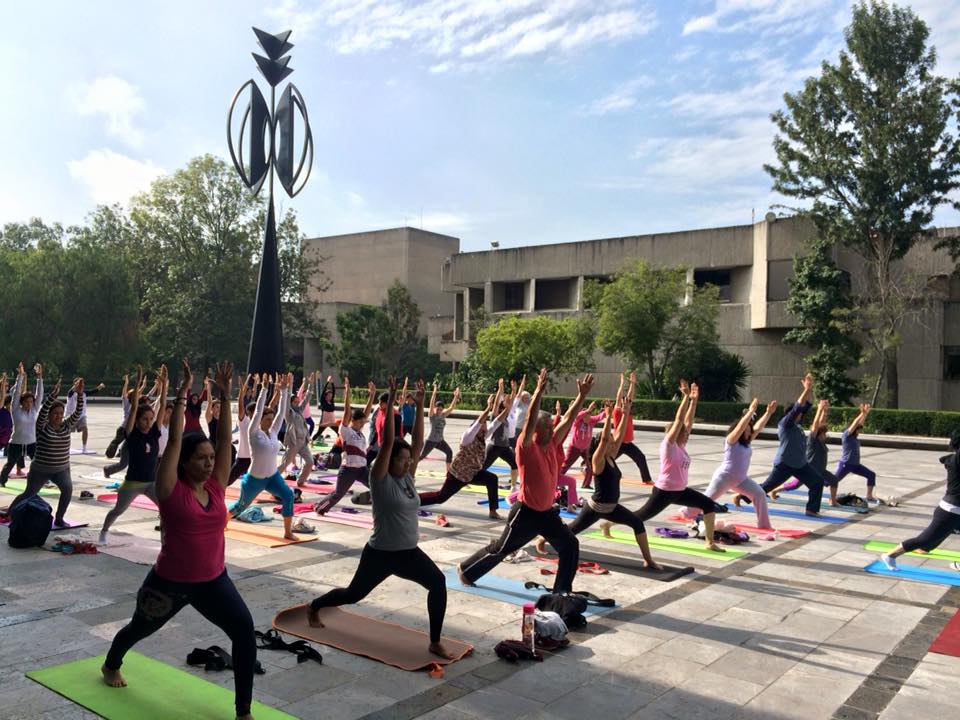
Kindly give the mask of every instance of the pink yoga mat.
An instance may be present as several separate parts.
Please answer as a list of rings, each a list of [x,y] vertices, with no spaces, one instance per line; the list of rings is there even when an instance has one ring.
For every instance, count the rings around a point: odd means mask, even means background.
[[[159,512],[159,509],[153,501],[148,497],[144,495],[139,495],[131,504],[132,507],[155,511]],[[97,501],[115,505],[118,497],[118,493],[106,493],[97,496]]]
[[[733,523],[737,530],[758,535],[763,534],[769,534],[775,531],[782,537],[787,538],[798,538],[808,535],[812,531],[800,529],[778,528],[761,528],[752,525],[737,523]],[[691,524],[693,520],[680,514],[668,516],[668,520],[679,523]]]
[[[312,512],[300,514],[299,516],[309,520],[321,522],[328,522],[366,529],[371,529],[373,526],[372,516],[367,514],[351,514],[333,510],[321,516],[316,513]]]

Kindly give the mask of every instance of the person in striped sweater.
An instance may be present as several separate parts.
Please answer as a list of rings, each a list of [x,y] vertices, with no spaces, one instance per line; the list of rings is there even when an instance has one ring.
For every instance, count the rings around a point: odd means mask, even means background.
[[[72,495],[72,481],[70,471],[70,453],[71,435],[83,415],[84,407],[84,378],[77,378],[70,389],[78,397],[73,413],[65,420],[63,403],[58,400],[60,380],[44,400],[36,422],[36,453],[28,473],[26,489],[11,503],[11,507],[28,498],[38,494],[47,481],[54,483],[61,492],[54,520],[54,527],[65,527],[64,517]]]

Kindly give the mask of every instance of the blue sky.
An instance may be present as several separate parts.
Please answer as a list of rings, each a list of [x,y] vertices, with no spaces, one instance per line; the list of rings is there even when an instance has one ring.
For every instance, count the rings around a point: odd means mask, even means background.
[[[182,166],[197,153],[226,155],[225,112],[236,87],[257,73],[250,52],[258,50],[250,25],[274,32],[293,28],[292,79],[306,98],[316,145],[313,175],[304,192],[284,205],[296,207],[303,231],[312,236],[409,225],[459,236],[463,250],[486,249],[491,241],[513,246],[746,223],[778,201],[761,166],[772,158],[770,112],[780,107],[782,92],[796,90],[824,58],[835,60],[849,16],[850,0],[692,0],[680,2],[629,0],[303,0],[136,3],[104,0],[84,2],[4,3],[0,61],[4,112],[0,116],[7,171],[0,178],[0,223],[37,217],[76,223],[99,202],[123,202],[159,174]],[[909,4],[931,25],[942,74],[960,75],[960,0],[917,0]],[[960,224],[960,213],[944,210],[937,224]]]

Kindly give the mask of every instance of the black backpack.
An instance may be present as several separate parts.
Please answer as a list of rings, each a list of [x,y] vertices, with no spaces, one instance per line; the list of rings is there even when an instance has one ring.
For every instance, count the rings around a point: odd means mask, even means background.
[[[555,612],[561,617],[568,628],[572,629],[585,626],[587,622],[584,614],[587,609],[587,600],[581,596],[570,594],[545,593],[539,597],[536,603],[537,610]]]
[[[51,506],[38,496],[32,496],[11,507],[9,514],[11,518],[8,542],[12,548],[24,548],[39,547],[44,545],[51,531],[53,516]]]

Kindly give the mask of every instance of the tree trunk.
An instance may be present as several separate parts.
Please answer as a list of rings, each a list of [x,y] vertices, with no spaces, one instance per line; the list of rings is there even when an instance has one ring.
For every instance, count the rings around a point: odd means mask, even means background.
[[[886,353],[882,354],[880,370],[875,384],[871,401],[872,406],[876,407],[880,391],[886,372],[886,366],[888,357]]]
[[[662,389],[657,377],[655,368],[653,355],[652,353],[647,355],[647,372],[650,382],[651,393],[652,393],[654,399],[661,399]]]
[[[898,365],[898,350],[896,347],[886,348],[885,354],[884,365],[886,368],[886,407],[892,409],[897,409],[899,406],[899,388]]]

